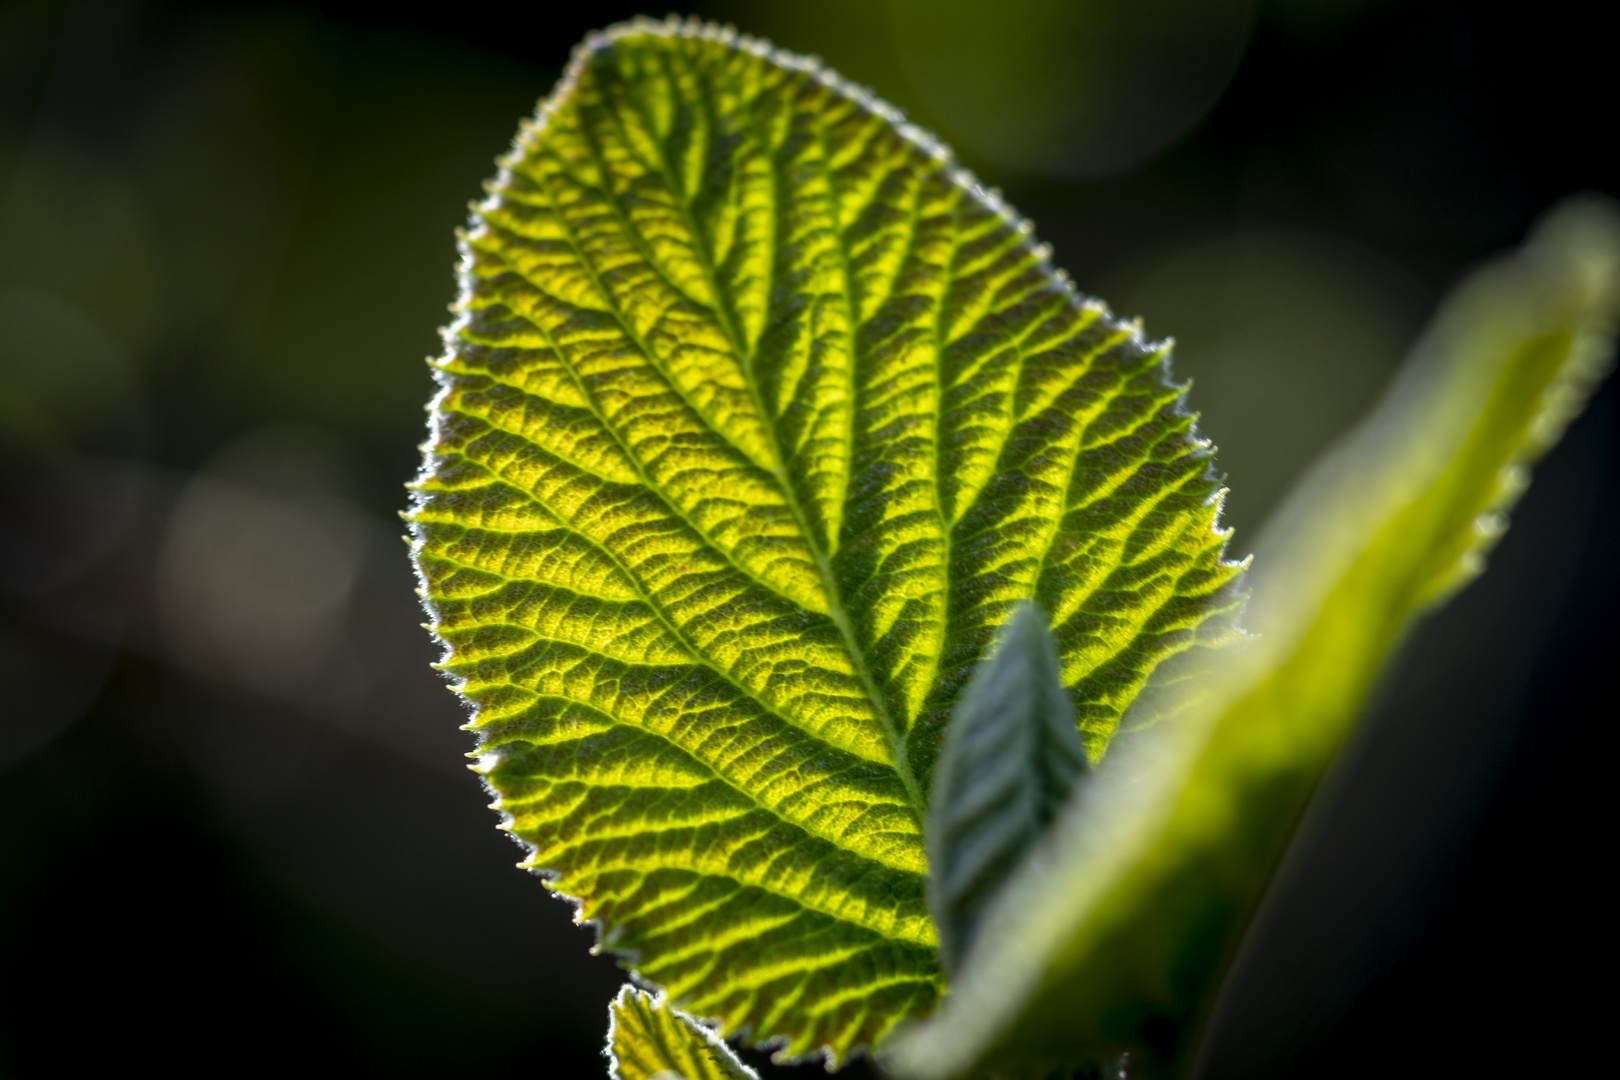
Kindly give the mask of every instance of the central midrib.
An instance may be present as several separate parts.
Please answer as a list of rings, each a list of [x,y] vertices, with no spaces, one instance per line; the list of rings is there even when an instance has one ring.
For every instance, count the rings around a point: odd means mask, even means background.
[[[753,372],[754,352],[746,344],[727,308],[716,276],[713,257],[691,213],[687,193],[676,182],[662,142],[658,140],[658,168],[692,242],[697,261],[714,303],[712,309],[737,358],[745,384],[762,423],[770,430],[775,457],[771,470],[813,557],[828,598],[828,614],[840,632],[853,667],[888,737],[895,760],[895,767],[919,816],[926,812],[926,804],[906,752],[904,736],[889,711],[858,644],[827,555],[817,540],[784,466],[785,454],[779,426],[772,422]],[[829,223],[836,241],[842,282],[841,294],[850,331],[850,396],[852,411],[855,394],[854,382],[859,363],[854,302],[850,287],[849,259],[836,218]],[[775,266],[775,241],[780,199],[773,197],[770,268]],[[704,96],[704,108],[715,118],[707,80],[694,71]],[[778,190],[778,169],[771,167],[773,196]],[[658,130],[644,111],[640,117],[650,130]],[[821,163],[824,173],[827,166],[824,141]],[[627,95],[640,112],[640,102],[632,95]],[[853,411],[849,425],[853,438]],[[831,176],[825,176],[831,193]]]

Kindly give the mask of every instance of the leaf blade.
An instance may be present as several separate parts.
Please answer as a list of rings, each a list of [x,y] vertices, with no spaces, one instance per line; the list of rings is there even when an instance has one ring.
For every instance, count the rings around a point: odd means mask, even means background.
[[[1481,570],[1483,553],[1501,534],[1500,522],[1479,527],[1480,514],[1502,514],[1524,490],[1528,466],[1551,446],[1609,367],[1620,294],[1620,217],[1608,204],[1579,203],[1555,211],[1521,251],[1476,273],[1453,294],[1388,398],[1350,440],[1309,474],[1258,545],[1250,622],[1262,633],[1237,663],[1186,697],[1187,714],[1124,742],[1056,826],[1054,842],[1035,857],[988,920],[982,944],[939,1014],[895,1043],[891,1063],[902,1075],[933,1078],[973,1075],[989,1070],[1099,1062],[1130,1052],[1145,1075],[1167,1075],[1188,1066],[1194,1037],[1217,981],[1311,792],[1347,732],[1384,656],[1416,615]]]
[[[757,1073],[740,1061],[732,1049],[708,1029],[667,1004],[665,1000],[626,984],[609,1005],[610,1021],[605,1053],[609,1059],[609,1080],[758,1080]]]
[[[433,629],[447,647],[443,668],[473,708],[482,772],[530,866],[603,928],[601,939],[684,1007],[760,1039],[782,1036],[788,1058],[825,1048],[836,1060],[934,1005],[942,986],[925,894],[922,819],[933,758],[951,701],[1007,615],[1033,595],[1055,612],[1065,679],[1095,751],[1152,667],[1234,613],[1236,567],[1222,561],[1218,478],[1168,375],[1167,353],[1056,275],[1026,225],[894,111],[813,62],[707,25],[638,21],[590,38],[534,121],[525,125],[462,240],[461,298],[435,373],[441,384],[412,513],[415,554]]]

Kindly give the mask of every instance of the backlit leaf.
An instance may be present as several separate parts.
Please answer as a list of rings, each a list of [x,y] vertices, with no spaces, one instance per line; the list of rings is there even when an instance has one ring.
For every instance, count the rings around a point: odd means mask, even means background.
[[[757,1080],[757,1073],[742,1063],[731,1049],[715,1033],[669,1005],[663,1000],[626,984],[611,1004],[607,1048],[610,1080]]]
[[[1259,637],[1218,669],[1174,719],[1120,739],[986,917],[983,930],[939,1014],[894,1042],[891,1063],[902,1075],[923,1078],[1038,1073],[1132,1055],[1132,1076],[1178,1075],[1187,1067],[1214,990],[1316,784],[1347,733],[1382,663],[1414,617],[1478,573],[1536,459],[1555,443],[1610,364],[1620,289],[1620,221],[1611,205],[1587,202],[1563,207],[1516,253],[1472,275],[1449,299],[1379,409],[1305,479],[1258,544],[1248,622]]]
[[[942,985],[924,886],[923,812],[943,723],[978,658],[1017,605],[1033,598],[1047,611],[1084,743],[1096,755],[1159,660],[1227,631],[1238,599],[1215,525],[1220,484],[1168,370],[1168,348],[1074,291],[1021,220],[894,111],[813,62],[709,25],[640,21],[592,37],[516,141],[462,239],[461,284],[412,513],[414,548],[433,629],[447,646],[443,667],[472,707],[481,770],[532,867],[601,927],[602,941],[685,1009],[803,1056],[823,1046],[834,1060],[936,1004]]]

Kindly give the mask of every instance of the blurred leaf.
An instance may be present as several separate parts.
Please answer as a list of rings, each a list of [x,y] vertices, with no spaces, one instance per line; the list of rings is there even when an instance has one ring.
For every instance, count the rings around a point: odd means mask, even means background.
[[[668,1006],[667,1002],[626,984],[610,1005],[610,1023],[607,1050],[610,1061],[609,1076],[617,1080],[757,1080],[757,1073],[743,1064],[731,1049],[710,1030],[683,1013]]]
[[[922,133],[815,63],[709,26],[641,21],[590,39],[537,119],[525,125],[464,238],[463,279],[413,516],[416,554],[446,670],[473,708],[483,773],[532,866],[602,926],[602,940],[688,1010],[784,1043],[786,1056],[875,1045],[899,1018],[929,1012],[941,991],[921,823],[941,729],[959,689],[1009,613],[1033,596],[1050,613],[1063,673],[1090,750],[1100,754],[1124,709],[1161,658],[1225,635],[1238,601],[1215,522],[1220,486],[1159,346],[1071,289],[1021,222]]]
[[[1222,972],[1318,780],[1348,731],[1385,657],[1414,617],[1481,571],[1485,553],[1506,528],[1503,514],[1527,486],[1527,468],[1557,440],[1608,367],[1620,287],[1620,222],[1608,204],[1577,203],[1558,210],[1521,251],[1474,274],[1449,299],[1382,406],[1303,481],[1259,544],[1249,621],[1260,636],[1236,663],[1227,663],[1182,719],[1122,739],[997,903],[940,1014],[895,1043],[892,1063],[903,1075],[932,1078],[1063,1066],[1133,1054],[1139,1076],[1184,1069]]]
[[[927,828],[930,908],[939,931],[941,957],[947,972],[953,970],[971,942],[984,909],[1055,816],[1089,766],[1078,738],[1073,707],[1061,681],[1060,662],[1040,608],[1030,603],[1016,613],[996,647],[975,672],[954,709],[934,773]]]

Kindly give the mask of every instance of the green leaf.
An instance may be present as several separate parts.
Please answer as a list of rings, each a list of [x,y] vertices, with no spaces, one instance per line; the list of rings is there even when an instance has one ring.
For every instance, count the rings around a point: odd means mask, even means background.
[[[1216,522],[1220,485],[1160,345],[1072,289],[1020,219],[896,112],[809,60],[708,25],[641,20],[592,37],[516,142],[462,238],[461,282],[412,514],[415,552],[432,627],[446,646],[443,668],[472,707],[481,771],[531,866],[601,928],[601,940],[684,1008],[802,1056],[824,1046],[834,1060],[935,1006],[942,986],[924,882],[923,811],[942,728],[959,689],[1012,610],[1033,597],[1046,609],[1087,748],[1097,754],[1159,660],[1226,632],[1238,600]]]
[[[1350,439],[1309,474],[1258,544],[1248,621],[1260,636],[1201,683],[1175,720],[1122,738],[986,917],[984,928],[939,1014],[894,1041],[890,1064],[903,1075],[921,1078],[1024,1073],[1131,1055],[1139,1076],[1172,1074],[1187,1068],[1216,986],[1315,786],[1349,729],[1387,653],[1414,618],[1482,570],[1485,553],[1505,529],[1505,512],[1526,487],[1529,466],[1556,441],[1608,367],[1620,290],[1620,221],[1610,205],[1587,202],[1562,207],[1517,254],[1477,271],[1450,297],[1384,402]]]
[[[715,1033],[678,1010],[672,1008],[663,1000],[626,984],[610,1005],[610,1019],[606,1053],[610,1060],[609,1073],[611,1080],[758,1080],[757,1073],[743,1064],[732,1050]]]
[[[1039,605],[1030,604],[1017,611],[994,650],[976,670],[953,711],[935,769],[927,824],[930,908],[939,931],[941,960],[950,973],[971,944],[986,905],[1006,882],[1070,796],[1088,766],[1078,735],[1073,706],[1063,685],[1058,655]]]

